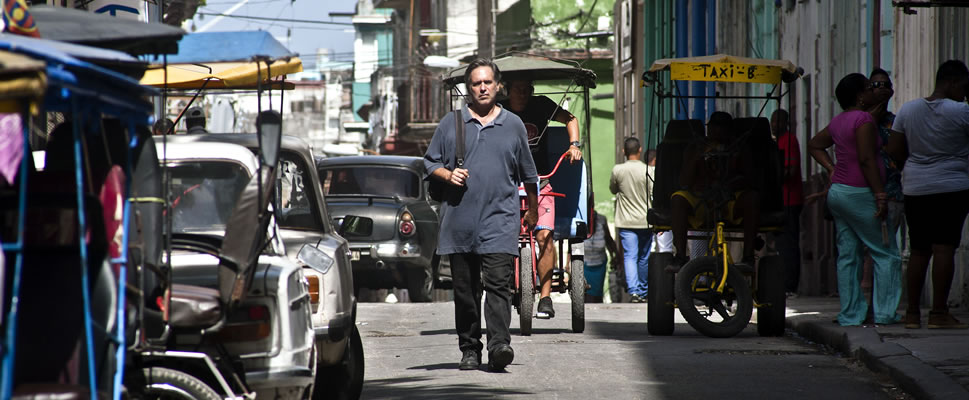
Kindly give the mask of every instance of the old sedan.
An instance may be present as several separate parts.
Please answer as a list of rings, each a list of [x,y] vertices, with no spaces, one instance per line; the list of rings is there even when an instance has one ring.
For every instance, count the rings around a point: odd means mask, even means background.
[[[211,337],[198,333],[205,330],[175,330],[174,349],[194,351],[199,348],[218,360],[226,351],[245,371],[245,381],[261,397],[303,397],[312,391],[317,364],[314,358],[314,330],[311,324],[310,294],[303,269],[287,257],[275,223],[271,219],[268,232],[262,233],[266,246],[261,250],[248,292],[242,303],[230,311],[222,328]],[[245,147],[222,143],[157,143],[157,149],[169,174],[173,193],[172,212],[173,250],[171,254],[173,283],[215,289],[220,285],[219,266],[223,256],[219,250],[240,195],[257,170],[257,158]]]
[[[276,199],[273,204],[278,212],[280,231],[288,256],[302,266],[309,284],[312,303],[312,321],[316,334],[316,350],[318,371],[313,399],[342,398],[358,398],[362,389],[364,374],[364,352],[360,336],[355,324],[356,298],[353,292],[353,279],[347,241],[337,233],[328,214],[315,164],[314,157],[305,141],[296,137],[283,135],[280,146]],[[205,135],[180,135],[172,137],[174,143],[214,142],[239,144],[254,152],[258,151],[258,142],[255,134],[209,134]],[[298,254],[307,244],[320,251],[328,264],[323,268],[313,268]]]
[[[430,200],[423,179],[423,158],[395,156],[350,156],[318,160],[317,165],[330,216],[337,222],[347,215],[356,215],[372,219],[372,231],[369,235],[349,236],[355,286],[371,288],[407,288],[412,301],[429,302],[436,281],[445,286],[449,283],[449,269],[441,263],[435,252],[437,246],[439,226],[438,213],[439,204]]]

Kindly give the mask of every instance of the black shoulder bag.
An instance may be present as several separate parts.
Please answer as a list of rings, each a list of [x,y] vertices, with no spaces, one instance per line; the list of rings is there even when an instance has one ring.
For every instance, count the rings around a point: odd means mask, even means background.
[[[464,124],[460,109],[453,111],[455,123],[455,156],[456,164],[455,168],[463,168],[465,148],[464,128]],[[436,178],[430,178],[428,189],[428,193],[431,200],[439,202],[443,201],[446,183]]]

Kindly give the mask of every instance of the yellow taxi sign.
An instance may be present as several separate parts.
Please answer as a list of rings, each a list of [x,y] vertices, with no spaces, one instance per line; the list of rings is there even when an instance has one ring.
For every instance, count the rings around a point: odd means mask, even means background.
[[[778,84],[781,80],[782,68],[778,66],[712,62],[670,62],[671,79],[683,81],[706,81],[729,82],[757,83]]]

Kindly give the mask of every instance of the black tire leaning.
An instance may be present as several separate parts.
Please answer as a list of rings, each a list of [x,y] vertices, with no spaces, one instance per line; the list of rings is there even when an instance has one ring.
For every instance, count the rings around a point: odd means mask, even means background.
[[[674,304],[674,275],[664,270],[672,261],[674,256],[670,253],[652,253],[648,265],[647,319],[647,327],[650,334],[656,336],[668,336],[673,334],[675,313]]]
[[[757,299],[760,305],[757,311],[757,331],[760,336],[783,336],[785,329],[786,304],[785,281],[785,267],[782,257],[777,255],[760,258],[757,274]]]
[[[432,301],[434,285],[434,277],[430,270],[425,267],[422,266],[418,267],[412,267],[407,270],[407,281],[408,295],[411,302],[428,302]]]
[[[580,260],[572,260],[570,277],[569,290],[571,302],[572,320],[572,329],[574,333],[583,333],[585,326],[585,321],[584,304],[586,288],[586,283],[584,273],[584,262]]]
[[[735,314],[719,322],[711,321],[701,315],[694,301],[693,287],[694,281],[705,274],[712,274],[715,278],[722,273],[722,268],[719,264],[719,257],[699,257],[687,263],[676,276],[674,288],[678,307],[683,316],[691,326],[699,332],[709,337],[718,338],[732,337],[741,332],[748,324],[752,315],[753,303],[749,285],[741,272],[736,268],[729,268],[726,283],[725,293],[732,291],[736,308]],[[710,304],[721,302],[715,299]]]
[[[145,392],[142,398],[149,399],[181,399],[218,400],[222,398],[217,392],[204,382],[187,373],[177,370],[160,367],[150,367],[142,369],[145,379]]]
[[[343,360],[337,365],[326,367],[318,367],[313,390],[313,400],[355,400],[360,398],[364,381],[364,351],[359,330],[354,326],[348,341]]]
[[[534,300],[533,263],[531,250],[528,246],[520,248],[519,267],[519,287],[518,294],[520,297],[519,306],[520,332],[522,336],[530,336],[532,329],[532,322],[534,307]]]

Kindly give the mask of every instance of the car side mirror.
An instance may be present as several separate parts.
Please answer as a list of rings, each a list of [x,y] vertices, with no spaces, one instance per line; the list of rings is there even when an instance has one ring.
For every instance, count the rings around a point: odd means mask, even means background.
[[[353,236],[371,236],[373,229],[373,219],[366,217],[351,215],[347,215],[342,220],[338,232],[342,237]]]
[[[311,244],[304,244],[301,248],[297,256],[297,259],[311,268],[323,274],[327,273],[335,262],[335,260],[319,249]]]
[[[267,110],[259,113],[257,120],[257,132],[260,141],[259,146],[261,160],[265,165],[275,166],[278,161],[279,150],[281,141],[281,131],[282,121],[280,113],[274,110]]]

